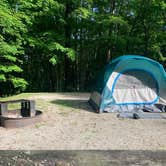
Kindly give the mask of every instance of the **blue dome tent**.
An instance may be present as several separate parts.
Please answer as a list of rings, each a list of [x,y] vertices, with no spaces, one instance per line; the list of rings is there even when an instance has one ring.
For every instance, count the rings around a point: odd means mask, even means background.
[[[106,66],[105,71],[102,78],[97,84],[96,90],[92,93],[89,102],[98,112],[131,112],[137,109],[138,110],[147,109],[151,111],[163,111],[159,107],[155,107],[155,109],[152,109],[156,106],[166,105],[166,74],[164,69],[162,65],[156,61],[143,56],[133,55],[124,55],[115,59],[110,63]]]

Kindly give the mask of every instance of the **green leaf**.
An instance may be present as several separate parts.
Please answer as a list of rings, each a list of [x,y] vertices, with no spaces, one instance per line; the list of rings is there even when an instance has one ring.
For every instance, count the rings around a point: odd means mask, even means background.
[[[19,53],[18,52],[17,47],[13,45],[9,45],[8,43],[4,42],[0,42],[0,53],[3,54],[9,54],[9,53],[14,55],[15,54]]]
[[[19,66],[15,65],[6,66],[0,65],[0,71],[3,71],[4,73],[17,72],[18,72],[18,73],[23,71]]]
[[[70,48],[66,48],[66,51],[69,58],[73,61],[75,60],[76,54],[74,50]]]
[[[50,43],[48,47],[49,50],[51,51],[58,50],[62,52],[65,52],[66,51],[65,47],[64,47],[60,44],[56,42],[52,42],[54,43]]]
[[[13,61],[11,62],[16,62],[17,58],[13,56],[9,55],[4,55],[3,57],[8,60]]]
[[[116,24],[122,25],[121,26],[129,24],[126,22],[128,21],[125,21],[122,17],[118,16],[109,16],[109,23]]]
[[[10,79],[15,88],[20,88],[21,90],[25,90],[28,84],[27,81],[26,82],[23,78],[13,77]]]
[[[77,8],[74,12],[77,17],[84,18],[84,19],[88,18],[91,14],[91,12],[87,9],[83,7],[78,7],[80,8]]]
[[[1,82],[4,81],[2,82],[6,81],[6,78],[4,74],[0,74],[0,80]]]
[[[54,55],[49,61],[52,65],[56,65],[57,63],[57,57]]]

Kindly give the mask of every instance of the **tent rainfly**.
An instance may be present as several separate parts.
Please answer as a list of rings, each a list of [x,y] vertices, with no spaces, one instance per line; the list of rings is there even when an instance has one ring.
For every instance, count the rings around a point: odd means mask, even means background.
[[[153,112],[161,112],[166,111],[166,74],[164,69],[162,65],[156,61],[143,56],[133,55],[125,55],[117,58],[107,65],[103,73],[97,83],[96,89],[91,95],[89,102],[99,113],[104,112],[132,112],[140,110],[148,111]]]

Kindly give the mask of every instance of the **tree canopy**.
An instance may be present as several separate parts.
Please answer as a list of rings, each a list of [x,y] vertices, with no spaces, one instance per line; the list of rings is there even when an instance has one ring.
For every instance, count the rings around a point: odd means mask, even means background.
[[[17,93],[23,91],[31,91],[35,92],[40,91],[89,91],[92,87],[93,81],[101,69],[110,60],[120,55],[129,54],[137,54],[146,56],[161,62],[166,68],[166,4],[165,0],[88,0],[31,0],[1,0],[0,3],[0,92],[4,94]]]

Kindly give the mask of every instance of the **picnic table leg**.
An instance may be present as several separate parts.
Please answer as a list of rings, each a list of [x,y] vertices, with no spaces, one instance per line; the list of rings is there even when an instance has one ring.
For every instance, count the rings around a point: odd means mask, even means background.
[[[7,104],[5,103],[1,103],[0,106],[0,115],[4,115],[5,113],[8,109],[7,108]]]
[[[21,116],[26,117],[30,117],[30,109],[29,102],[25,101],[21,102]]]

